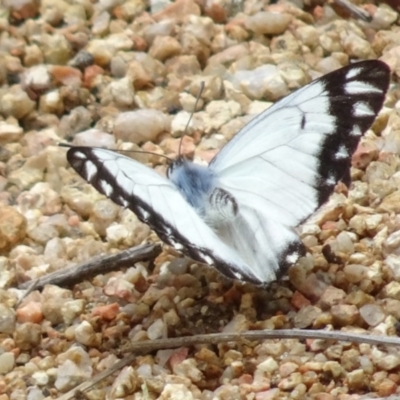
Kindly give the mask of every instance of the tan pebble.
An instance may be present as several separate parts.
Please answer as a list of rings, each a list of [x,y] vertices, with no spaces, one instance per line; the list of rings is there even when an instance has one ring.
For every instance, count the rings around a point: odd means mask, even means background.
[[[136,60],[131,60],[127,67],[126,76],[130,78],[133,84],[135,90],[140,90],[151,87],[153,82],[152,76],[142,63]]]
[[[291,20],[291,16],[286,14],[265,11],[261,11],[249,17],[248,17],[245,23],[246,28],[256,33],[260,34],[277,35],[281,34],[285,31]]]
[[[373,18],[372,25],[377,32],[384,30],[390,30],[390,26],[397,20],[398,15],[396,10],[388,6],[391,4],[389,2],[388,5],[384,4],[380,4],[377,8],[373,10]]]
[[[81,85],[82,75],[81,71],[75,68],[67,66],[60,66],[52,66],[49,70],[50,74],[51,74],[55,84],[60,85],[73,86],[77,87]]]
[[[400,300],[392,299],[388,298],[384,300],[383,306],[386,313],[393,316],[397,319],[400,319]]]
[[[118,108],[123,110],[131,108],[134,106],[135,102],[134,98],[135,94],[133,86],[133,83],[129,77],[124,77],[124,78],[117,80],[111,82],[103,92],[103,104],[106,105],[111,104]]]
[[[133,367],[129,366],[130,367],[124,367],[120,372],[114,381],[111,387],[110,394],[113,398],[124,398],[131,394],[135,392],[140,383],[138,379],[137,373]]]
[[[346,377],[348,386],[350,390],[359,390],[363,388],[366,384],[366,377],[364,371],[361,369],[357,369],[352,371],[348,372]]]
[[[43,290],[42,295],[42,311],[46,319],[48,319],[51,323],[55,324],[59,324],[63,322],[62,306],[66,301],[71,299],[72,295],[71,291],[64,289],[58,287],[54,285],[46,285]]]
[[[165,66],[167,69],[167,73],[172,74],[176,77],[180,79],[193,75],[197,75],[201,73],[201,67],[199,62],[196,56],[192,55],[179,55],[181,56],[176,56],[165,61]]]
[[[317,393],[312,397],[316,400],[336,400],[336,397],[328,393]]]
[[[87,67],[86,67],[84,71],[83,82],[83,87],[85,87],[91,89],[97,76],[102,75],[105,73],[104,69],[101,67],[97,65],[92,65]]]
[[[131,111],[119,114],[115,121],[114,132],[115,138],[134,143],[146,142],[150,140],[154,141],[157,136],[166,131],[169,131],[170,127],[169,119],[165,114],[158,110],[146,109],[141,110]]]
[[[309,300],[305,297],[298,291],[296,290],[293,294],[293,295],[290,302],[291,302],[292,306],[299,310],[300,309],[311,304]]]
[[[319,372],[323,370],[324,363],[315,361],[310,361],[303,364],[302,367],[303,368],[308,371],[314,371]]]
[[[0,251],[9,251],[10,248],[15,245],[26,237],[26,233],[27,223],[25,217],[18,212],[15,208],[10,206],[0,205],[0,212],[1,216],[0,223]]]
[[[0,374],[4,375],[12,371],[15,365],[15,355],[11,352],[5,352],[0,355]]]
[[[42,332],[41,325],[29,322],[17,324],[14,334],[14,339],[17,347],[24,351],[25,350],[30,350],[38,346],[42,338]]]
[[[23,62],[26,67],[31,67],[35,65],[43,63],[43,54],[41,50],[40,51],[40,47],[35,44],[30,45],[32,46],[26,46],[25,48],[25,52],[23,60]]]
[[[335,361],[327,361],[323,366],[323,371],[328,372],[330,372],[334,378],[338,378],[339,377],[345,372],[343,369],[343,368],[339,362]]]
[[[400,300],[400,284],[399,282],[391,281],[393,282],[389,282],[383,289],[382,292],[382,296],[387,297],[394,298],[392,299]]]
[[[194,400],[195,398],[192,393],[192,392],[185,384],[179,383],[167,383],[164,387],[161,394],[158,398],[158,400],[168,400],[177,399]]]
[[[86,49],[94,58],[95,64],[103,68],[107,68],[115,54],[116,51],[114,45],[113,47],[109,46],[105,40],[101,39],[95,39],[90,41]]]
[[[21,1],[5,0],[3,4],[8,9],[12,16],[14,18],[18,20],[23,20],[36,17],[37,12],[38,13],[40,5],[40,1],[36,0],[27,0]]]
[[[184,136],[182,140],[182,144],[180,145],[181,142],[180,139],[176,139],[170,138],[166,139],[160,143],[160,146],[166,155],[170,157],[174,158],[180,154],[190,158],[194,153],[196,147],[192,137],[188,136]]]
[[[306,25],[298,27],[294,33],[297,38],[305,45],[307,46],[311,49],[315,48],[318,44],[318,38],[319,40],[317,29],[313,26],[309,25]]]
[[[292,268],[289,272],[290,277],[293,284],[296,288],[298,290],[306,296],[311,299],[319,299],[322,294],[326,288],[327,284],[318,278],[317,274],[311,274],[307,276],[302,276],[298,270]]]
[[[398,190],[386,196],[381,203],[377,208],[378,213],[379,212],[392,212],[396,213],[396,214],[400,212],[400,191]]]
[[[252,384],[253,380],[253,376],[249,374],[244,374],[239,377],[238,382],[241,385],[248,385]]]
[[[110,134],[104,132],[98,129],[92,128],[94,129],[89,129],[79,133],[74,136],[73,144],[76,146],[90,146],[92,147],[97,146],[99,147],[113,149],[115,146],[116,141],[114,136]]]
[[[32,111],[35,107],[35,103],[29,97],[25,90],[19,85],[14,85],[9,87],[6,93],[1,96],[0,107],[0,112],[7,117],[12,116],[18,119],[22,118]]]
[[[58,367],[55,372],[56,372],[55,378],[56,378],[54,385],[58,390],[66,391],[87,380],[91,377],[93,370],[92,366],[93,362],[86,351],[80,346],[75,345],[69,348],[67,351],[61,352],[57,356]]]
[[[363,140],[358,146],[355,152],[352,157],[352,166],[362,169],[366,168],[372,161],[377,159],[379,153],[379,149],[375,140]]]
[[[378,395],[384,397],[386,397],[396,393],[398,385],[396,383],[389,379],[385,379],[379,383],[377,389]]]
[[[247,43],[240,43],[242,44],[234,45],[211,56],[208,60],[208,65],[210,66],[214,64],[218,64],[227,65],[246,56],[250,55],[249,47]]]
[[[274,400],[279,398],[280,393],[280,389],[276,388],[271,389],[267,390],[257,393],[255,399],[258,400]]]
[[[294,318],[294,324],[296,328],[304,329],[312,325],[315,320],[322,312],[320,308],[310,305],[309,305],[300,309],[297,313]]]
[[[172,19],[176,22],[182,22],[187,16],[200,15],[201,13],[199,5],[193,0],[179,0],[173,3],[172,3],[165,8],[161,11],[153,15],[153,18],[157,21],[168,19]]]
[[[288,377],[281,380],[278,384],[278,388],[285,391],[289,390],[293,390],[298,384],[302,383],[302,374],[298,372],[294,372]]]
[[[333,305],[340,303],[343,301],[346,295],[344,291],[333,286],[328,286],[323,293],[320,299],[321,304],[322,308],[329,308]]]
[[[80,343],[86,346],[94,346],[98,345],[99,340],[98,339],[91,324],[87,321],[83,321],[76,327],[75,332],[75,340]]]
[[[352,325],[357,319],[359,315],[358,308],[353,305],[341,304],[332,306],[331,311],[333,318],[334,324],[341,326],[345,326]]]
[[[279,372],[282,378],[284,378],[288,376],[299,369],[299,366],[296,364],[291,362],[287,362],[282,364],[279,366]]]
[[[115,277],[111,277],[107,282],[106,286],[104,288],[104,293],[108,296],[115,296],[119,298],[127,300],[131,299],[134,294],[134,285],[124,279]]]
[[[373,304],[366,304],[360,308],[360,315],[366,323],[370,326],[375,326],[382,322],[385,318],[386,316],[382,309],[379,305]]]
[[[366,304],[375,302],[374,301],[374,297],[369,295],[361,290],[355,290],[348,294],[345,301],[348,304],[352,304],[358,307],[359,308],[365,305]]]
[[[188,354],[188,349],[186,348],[181,348],[173,352],[169,359],[169,363],[171,367],[172,368],[184,361],[187,358]]]
[[[164,61],[169,58],[179,55],[181,52],[181,46],[179,42],[175,38],[168,36],[157,36],[154,40],[152,45],[149,50],[149,54],[157,60]]]
[[[353,283],[357,283],[368,276],[368,267],[365,266],[360,264],[349,264],[347,265],[346,265],[343,271],[345,277],[347,281]]]
[[[161,319],[156,319],[147,329],[147,333],[148,337],[150,340],[154,340],[163,338],[167,337],[167,326],[163,320]]]
[[[20,323],[29,322],[35,323],[39,323],[43,320],[44,316],[43,316],[41,303],[39,302],[32,301],[25,305],[25,306],[18,308],[16,313],[17,317],[17,321]]]
[[[73,323],[73,321],[81,315],[83,314],[85,306],[85,300],[83,299],[78,299],[74,300],[68,300],[63,303],[61,307],[62,317],[65,324],[69,324]]]
[[[58,90],[53,90],[41,96],[39,102],[39,109],[41,113],[53,113],[59,115],[61,115],[64,110],[64,105],[62,99]]]
[[[315,69],[323,74],[326,74],[335,70],[342,67],[343,66],[336,57],[329,56],[319,60],[315,66]]]
[[[377,357],[373,357],[373,362],[378,365],[378,367],[386,371],[389,371],[399,366],[400,364],[400,356],[396,354],[388,354],[382,353]]]
[[[190,379],[193,383],[196,383],[201,381],[205,378],[204,377],[203,373],[198,369],[196,360],[192,358],[184,360],[181,363],[177,364],[173,367],[173,371],[175,375],[186,377]]]
[[[16,143],[21,138],[23,131],[18,125],[10,124],[7,123],[3,121],[0,121],[0,143],[4,144],[7,143],[15,141]]]

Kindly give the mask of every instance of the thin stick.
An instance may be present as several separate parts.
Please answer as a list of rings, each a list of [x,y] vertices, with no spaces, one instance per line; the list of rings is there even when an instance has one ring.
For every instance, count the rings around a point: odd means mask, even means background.
[[[289,329],[283,329],[281,330],[272,330],[246,331],[241,333],[229,334],[220,333],[181,337],[175,338],[136,342],[125,345],[121,352],[131,352],[137,354],[150,353],[157,350],[191,346],[201,344],[215,344],[229,342],[252,341],[256,341],[268,339],[286,339],[290,338],[301,339],[317,339],[343,341],[355,343],[365,343],[379,345],[389,345],[400,346],[400,337],[370,335],[368,334],[359,334],[347,332],[337,331]]]
[[[365,10],[359,7],[352,3],[348,0],[334,0],[334,1],[338,6],[342,7],[348,11],[353,18],[360,19],[364,21],[365,22],[371,22],[372,18],[370,14]]]
[[[178,154],[179,158],[181,155],[181,148],[184,136],[185,136],[187,131],[188,131],[189,125],[195,112],[197,108],[198,103],[205,86],[205,82],[201,80],[200,85],[199,91],[198,93],[195,102],[194,109],[190,115],[183,134],[182,134],[179,145]]]
[[[61,286],[70,286],[90,277],[100,274],[120,269],[123,267],[133,265],[135,262],[151,260],[158,256],[161,251],[161,246],[157,244],[146,244],[127,249],[117,254],[96,257],[85,263],[54,272],[33,281],[29,281],[19,285],[19,289],[25,289],[33,287],[35,289],[41,289],[47,284],[51,284]]]
[[[178,338],[150,340],[131,343],[125,346],[122,352],[129,352],[129,355],[117,362],[110,368],[96,375],[90,380],[79,385],[74,389],[58,398],[58,400],[69,400],[75,398],[77,391],[83,392],[88,390],[101,381],[127,365],[133,363],[138,354],[149,353],[153,352],[157,350],[192,346],[202,344],[216,344],[230,342],[234,342],[257,341],[269,339],[315,339],[332,340],[359,343],[365,343],[379,345],[389,345],[400,346],[400,338],[396,337],[380,336],[364,334],[359,334],[337,331],[322,331],[291,329],[286,329],[282,330],[274,330],[246,331],[241,333],[227,334],[222,333],[187,336]]]
[[[130,364],[134,361],[137,355],[135,354],[130,354],[117,362],[109,368],[103,371],[96,375],[87,382],[82,383],[75,388],[61,396],[56,400],[65,400],[76,399],[76,392],[83,392],[88,390],[94,386],[99,382],[104,379],[121,369]]]
[[[164,158],[168,160],[169,162],[173,162],[173,159],[163,154],[160,154],[155,152],[139,150],[131,150],[111,149],[107,149],[106,147],[106,150],[115,151],[113,152],[122,153],[129,153],[146,154],[163,157]],[[71,144],[61,142],[57,144],[60,147],[64,147],[69,149],[77,147],[81,147],[82,146],[75,146]],[[82,147],[89,147],[93,149],[105,149],[101,147],[83,146]]]

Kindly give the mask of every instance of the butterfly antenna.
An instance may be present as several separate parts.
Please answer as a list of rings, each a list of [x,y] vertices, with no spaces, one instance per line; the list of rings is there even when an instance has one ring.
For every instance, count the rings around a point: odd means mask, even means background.
[[[158,156],[167,159],[171,164],[173,161],[173,159],[163,154],[156,153],[156,152],[137,150],[112,150],[121,153],[129,153],[148,154]],[[57,144],[60,147],[72,148],[76,146],[67,143],[61,142]],[[91,147],[89,148],[98,149],[103,149],[105,148],[99,147]]]
[[[181,150],[183,139],[187,132],[191,121],[195,111],[196,111],[198,103],[205,86],[205,82],[203,81],[200,82],[200,87],[197,95],[195,103],[194,108],[190,115],[183,134],[182,135],[180,140],[178,154],[178,158],[180,158],[181,154]]]

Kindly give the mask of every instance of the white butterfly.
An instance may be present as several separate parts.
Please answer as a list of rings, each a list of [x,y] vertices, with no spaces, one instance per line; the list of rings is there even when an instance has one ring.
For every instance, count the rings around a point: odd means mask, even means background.
[[[208,167],[197,165],[181,157],[168,166],[168,180],[151,169],[127,157],[109,150],[84,147],[71,147],[66,155],[72,167],[99,191],[118,204],[131,210],[154,230],[162,240],[196,260],[213,266],[228,277],[263,285],[275,280],[306,251],[294,229],[328,199],[338,181],[350,182],[350,160],[362,135],[371,125],[382,106],[389,83],[390,71],[386,64],[376,60],[360,62],[325,75],[286,97],[252,120],[217,154]]]

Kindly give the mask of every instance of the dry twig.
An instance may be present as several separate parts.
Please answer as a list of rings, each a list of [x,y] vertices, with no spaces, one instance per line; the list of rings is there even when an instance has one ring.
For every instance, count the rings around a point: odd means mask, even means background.
[[[370,14],[365,10],[352,3],[351,1],[347,0],[334,0],[333,3],[347,11],[350,15],[352,17],[356,19],[359,19],[365,22],[371,22],[372,18]]]
[[[400,338],[396,337],[380,336],[337,331],[322,331],[292,329],[274,330],[248,331],[239,333],[229,334],[220,333],[199,335],[176,338],[137,342],[126,345],[122,351],[131,353],[119,361],[109,369],[101,372],[90,380],[81,384],[74,389],[58,398],[58,400],[67,400],[74,399],[77,391],[83,392],[88,390],[102,380],[119,370],[133,362],[138,354],[146,354],[158,350],[192,346],[202,344],[216,344],[230,342],[257,341],[269,339],[287,339],[292,338],[304,340],[309,339],[333,340],[357,343],[365,343],[377,345],[389,345],[400,346]]]
[[[25,296],[30,290],[41,289],[47,284],[57,285],[63,287],[75,284],[95,275],[105,273],[123,268],[131,265],[136,262],[154,259],[161,251],[161,246],[157,244],[146,244],[130,248],[115,255],[102,256],[96,257],[85,263],[72,267],[59,270],[33,281],[26,282],[20,285],[18,289],[29,289]]]

